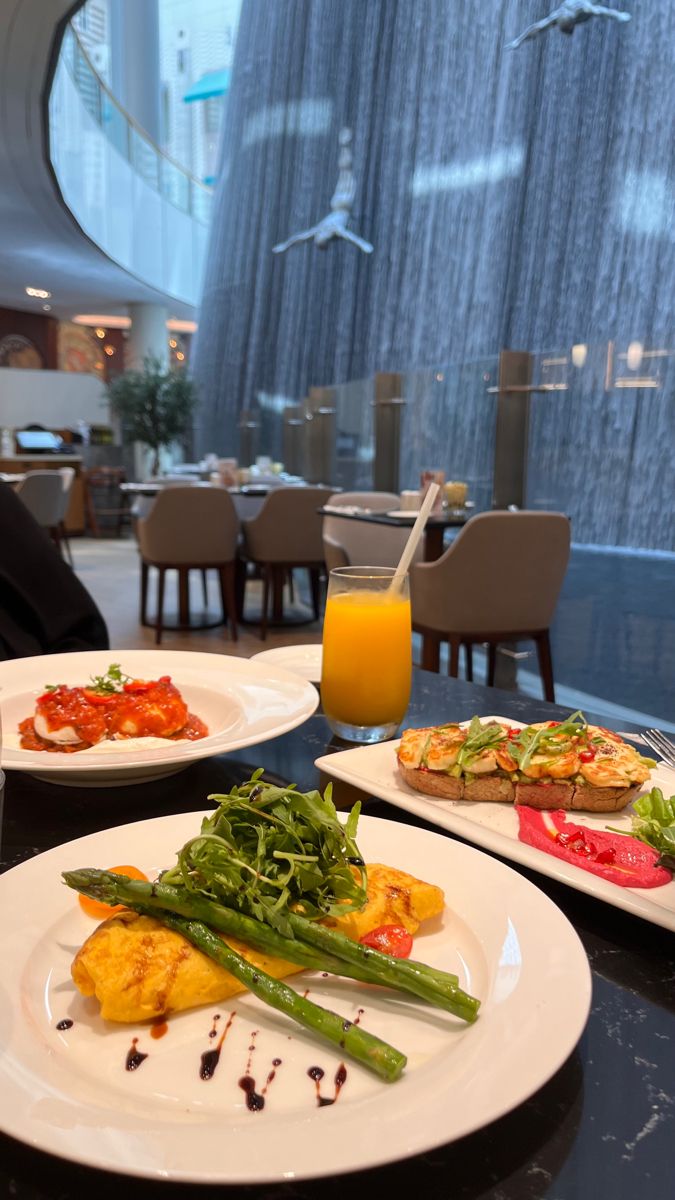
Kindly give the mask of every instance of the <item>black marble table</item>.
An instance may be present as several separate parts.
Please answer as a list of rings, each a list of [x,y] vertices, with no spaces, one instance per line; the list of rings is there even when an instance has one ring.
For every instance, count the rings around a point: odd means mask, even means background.
[[[247,1195],[264,1200],[322,1197],[328,1200],[408,1196],[436,1200],[592,1200],[671,1200],[675,1191],[675,941],[670,933],[539,875],[516,867],[554,900],[576,928],[591,962],[594,998],[588,1024],[576,1049],[555,1076],[517,1110],[462,1140],[417,1157],[358,1174],[299,1183],[237,1188],[218,1187],[219,1194]],[[204,809],[206,793],[223,790],[258,766],[305,789],[318,784],[314,760],[328,750],[345,748],[331,739],[325,719],[318,713],[297,730],[257,747],[197,764],[167,780],[116,789],[70,789],[41,783],[18,773],[8,774],[0,841],[0,867],[4,869],[57,844],[109,826],[163,814]],[[70,1164],[0,1135],[0,1194],[28,1200],[162,1196],[208,1190],[185,1185],[137,1180]],[[489,712],[529,721],[560,717],[562,709],[525,697],[416,671],[407,724],[427,724]],[[365,812],[429,828],[426,823],[385,803],[366,798]]]

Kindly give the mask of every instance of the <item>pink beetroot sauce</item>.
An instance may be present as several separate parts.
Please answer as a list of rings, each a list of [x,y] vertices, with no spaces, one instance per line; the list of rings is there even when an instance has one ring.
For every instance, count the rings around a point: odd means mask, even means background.
[[[661,886],[671,881],[671,872],[663,867],[655,867],[660,853],[633,837],[584,827],[567,820],[564,810],[542,812],[525,806],[516,806],[519,822],[519,839],[525,843],[623,887],[650,888]]]

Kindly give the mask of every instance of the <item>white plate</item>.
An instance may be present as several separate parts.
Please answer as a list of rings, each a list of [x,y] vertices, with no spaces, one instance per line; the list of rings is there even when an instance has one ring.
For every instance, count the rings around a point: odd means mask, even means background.
[[[313,683],[319,683],[321,678],[322,662],[322,643],[283,646],[271,649],[253,655],[250,661],[276,666],[292,672]]]
[[[341,1055],[249,995],[171,1017],[167,1036],[153,1041],[147,1025],[120,1026],[100,1020],[96,1003],[77,994],[69,973],[73,953],[95,926],[60,881],[61,870],[131,860],[150,873],[174,861],[175,850],[199,828],[199,814],[189,813],[146,821],[98,833],[46,852],[0,877],[0,909],[14,916],[0,924],[0,1011],[6,1044],[0,1064],[0,1127],[6,1133],[63,1158],[132,1175],[201,1182],[258,1183],[341,1174],[410,1156],[459,1138],[502,1115],[529,1097],[564,1063],[583,1030],[590,1006],[590,973],[585,953],[571,925],[547,897],[513,870],[474,849],[437,834],[367,817],[361,819],[358,842],[365,859],[399,866],[446,889],[446,912],[417,943],[419,958],[459,974],[461,984],[482,999],[481,1016],[469,1027],[449,1015],[353,982],[303,974],[292,979],[296,988],[353,1020],[362,1008],[361,1024],[406,1052],[409,1066],[397,1084],[385,1084],[350,1059],[338,1103],[320,1108],[309,1070],[319,1065],[325,1072],[321,1094],[331,1098]],[[220,1033],[236,1011],[215,1076],[207,1082],[199,1078],[200,1055],[215,1045],[208,1035],[218,1011]],[[238,1080],[250,1073],[260,1093],[276,1058],[281,1059],[261,1112],[249,1112]],[[135,1037],[138,1051],[149,1055],[137,1071],[125,1072],[125,1058]],[[73,1028],[59,1033],[56,1024],[69,1017]]]
[[[486,849],[675,932],[675,881],[655,889],[623,888],[521,842],[518,838],[518,819],[513,806],[505,803],[485,803],[437,800],[416,792],[403,781],[397,770],[396,756],[397,740],[373,746],[361,747],[324,756],[316,760],[316,766],[322,771],[417,815]],[[610,826],[631,831],[630,808],[625,812],[598,814],[570,812],[570,820],[593,829],[604,829]],[[643,791],[658,785],[667,797],[675,793],[675,771],[659,763]],[[513,726],[522,726],[521,722],[499,716],[488,716],[480,719],[504,721]]]
[[[419,510],[387,510],[386,515],[393,518],[409,520],[414,522],[419,514]]]
[[[5,769],[25,771],[41,779],[70,786],[122,785],[173,774],[192,762],[264,741],[297,727],[315,711],[319,699],[315,687],[279,667],[271,669],[234,656],[159,650],[120,650],[116,649],[36,657],[0,662],[0,708],[3,736],[2,765]],[[121,740],[71,754],[20,750],[17,724],[33,713],[35,700],[49,683],[84,685],[92,675],[104,673],[112,662],[118,662],[126,674],[151,680],[168,673],[183,695],[191,712],[202,718],[210,730],[208,737],[194,741],[163,741],[162,746],[144,747],[142,739],[135,739],[133,747]]]

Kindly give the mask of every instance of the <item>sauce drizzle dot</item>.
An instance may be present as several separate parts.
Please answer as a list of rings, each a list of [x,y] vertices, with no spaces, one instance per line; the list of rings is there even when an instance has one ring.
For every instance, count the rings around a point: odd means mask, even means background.
[[[64,1031],[70,1029],[74,1023],[72,1019],[68,1018],[64,1018],[56,1024],[56,1029],[60,1031]]]
[[[138,1069],[149,1055],[139,1051],[136,1048],[138,1044],[138,1038],[133,1038],[131,1046],[126,1056],[125,1067],[126,1071],[134,1071]]]

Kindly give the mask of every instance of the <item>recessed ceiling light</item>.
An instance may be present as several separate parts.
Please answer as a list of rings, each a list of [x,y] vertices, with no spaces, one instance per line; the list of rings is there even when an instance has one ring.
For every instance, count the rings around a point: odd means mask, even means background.
[[[47,290],[27,286],[25,289],[26,294],[31,297],[45,300],[51,298],[51,292]]]

